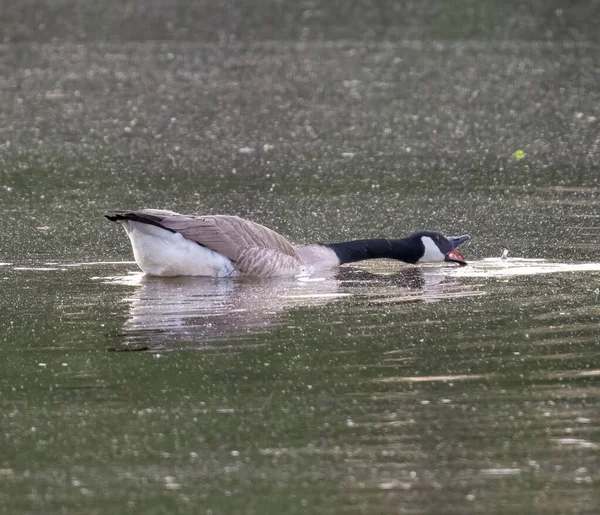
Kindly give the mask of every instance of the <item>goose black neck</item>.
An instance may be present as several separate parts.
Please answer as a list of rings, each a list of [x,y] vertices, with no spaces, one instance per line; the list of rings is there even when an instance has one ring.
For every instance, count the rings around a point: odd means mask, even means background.
[[[334,251],[340,261],[340,264],[350,263],[368,259],[384,258],[400,260],[409,263],[415,263],[422,257],[424,250],[418,241],[411,240],[407,239],[374,239],[356,240],[344,242],[328,244],[323,245]]]

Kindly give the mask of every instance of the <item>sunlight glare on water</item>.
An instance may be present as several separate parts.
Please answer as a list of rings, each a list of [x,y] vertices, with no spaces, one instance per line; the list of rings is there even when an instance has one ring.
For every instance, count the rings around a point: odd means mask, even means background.
[[[541,259],[509,258],[504,259],[500,258],[487,258],[487,259],[469,262],[469,266],[460,268],[452,272],[452,276],[467,277],[504,277],[525,276],[541,274],[558,274],[572,272],[589,272],[600,271],[600,263],[567,263],[551,262]]]
[[[598,108],[600,104],[597,15],[594,2],[485,2],[465,9],[456,2],[358,3],[341,10],[325,2],[291,2],[277,7],[233,1],[196,7],[184,0],[125,3],[72,0],[56,3],[0,2],[2,39],[0,46],[0,362],[0,513],[286,514],[598,514],[600,365],[598,346],[600,263]],[[421,229],[473,236],[461,249],[470,265],[413,266],[389,261],[366,262],[313,276],[267,280],[145,277],[135,265],[125,233],[102,216],[108,210],[148,207],[188,213],[238,215],[271,227],[296,243],[403,237]]]

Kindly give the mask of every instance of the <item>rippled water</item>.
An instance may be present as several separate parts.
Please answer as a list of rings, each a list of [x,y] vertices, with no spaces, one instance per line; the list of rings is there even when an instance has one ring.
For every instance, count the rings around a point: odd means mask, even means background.
[[[600,271],[599,263],[568,264],[515,258],[474,261],[469,267],[411,267],[383,261],[315,277],[264,280],[183,278],[160,279],[141,276],[132,263],[53,264],[36,267],[3,266],[4,291],[19,291],[3,331],[3,480],[19,495],[4,495],[3,504],[11,510],[60,506],[83,511],[99,503],[105,509],[164,509],[193,512],[195,506],[257,514],[277,508],[287,511],[412,511],[460,513],[493,509],[499,512],[561,511],[567,498],[581,513],[595,510],[599,435],[597,427],[599,362],[597,348],[598,291],[592,289]]]
[[[599,513],[600,311],[598,104],[600,72],[597,44],[583,42],[463,41],[302,41],[236,43],[88,41],[35,43],[10,41],[0,44],[0,215],[0,362],[0,511],[4,513],[208,513],[216,514],[319,513]],[[270,226],[297,242],[402,236],[420,228],[473,235],[463,249],[470,266],[411,266],[379,260],[308,277],[263,280],[143,277],[133,262],[126,235],[101,217],[107,208],[163,207],[186,212],[239,214]]]

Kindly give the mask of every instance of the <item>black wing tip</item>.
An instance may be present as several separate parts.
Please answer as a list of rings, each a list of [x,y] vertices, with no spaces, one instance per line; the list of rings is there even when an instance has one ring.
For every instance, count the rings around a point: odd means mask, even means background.
[[[126,220],[131,218],[126,215],[130,215],[133,213],[129,213],[125,211],[116,210],[112,210],[103,215],[109,220],[115,222],[122,220]]]
[[[126,220],[143,223],[161,228],[173,233],[177,232],[166,227],[161,223],[162,219],[160,217],[141,212],[127,211],[113,210],[104,215],[107,219],[114,222],[118,222]]]

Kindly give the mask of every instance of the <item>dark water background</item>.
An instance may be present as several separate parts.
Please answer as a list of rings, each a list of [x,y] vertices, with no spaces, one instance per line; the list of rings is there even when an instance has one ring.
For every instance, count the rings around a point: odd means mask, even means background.
[[[0,2],[0,480],[0,513],[413,514],[600,513],[599,344],[600,47],[598,2],[196,2]],[[425,228],[473,235],[464,252],[473,265],[460,269],[447,266],[412,267],[377,261],[312,278],[271,280],[150,279],[138,274],[125,235],[101,216],[106,208],[162,207],[184,212],[237,214],[267,224],[297,242],[403,235]],[[510,249],[510,260],[499,260],[503,247]]]

